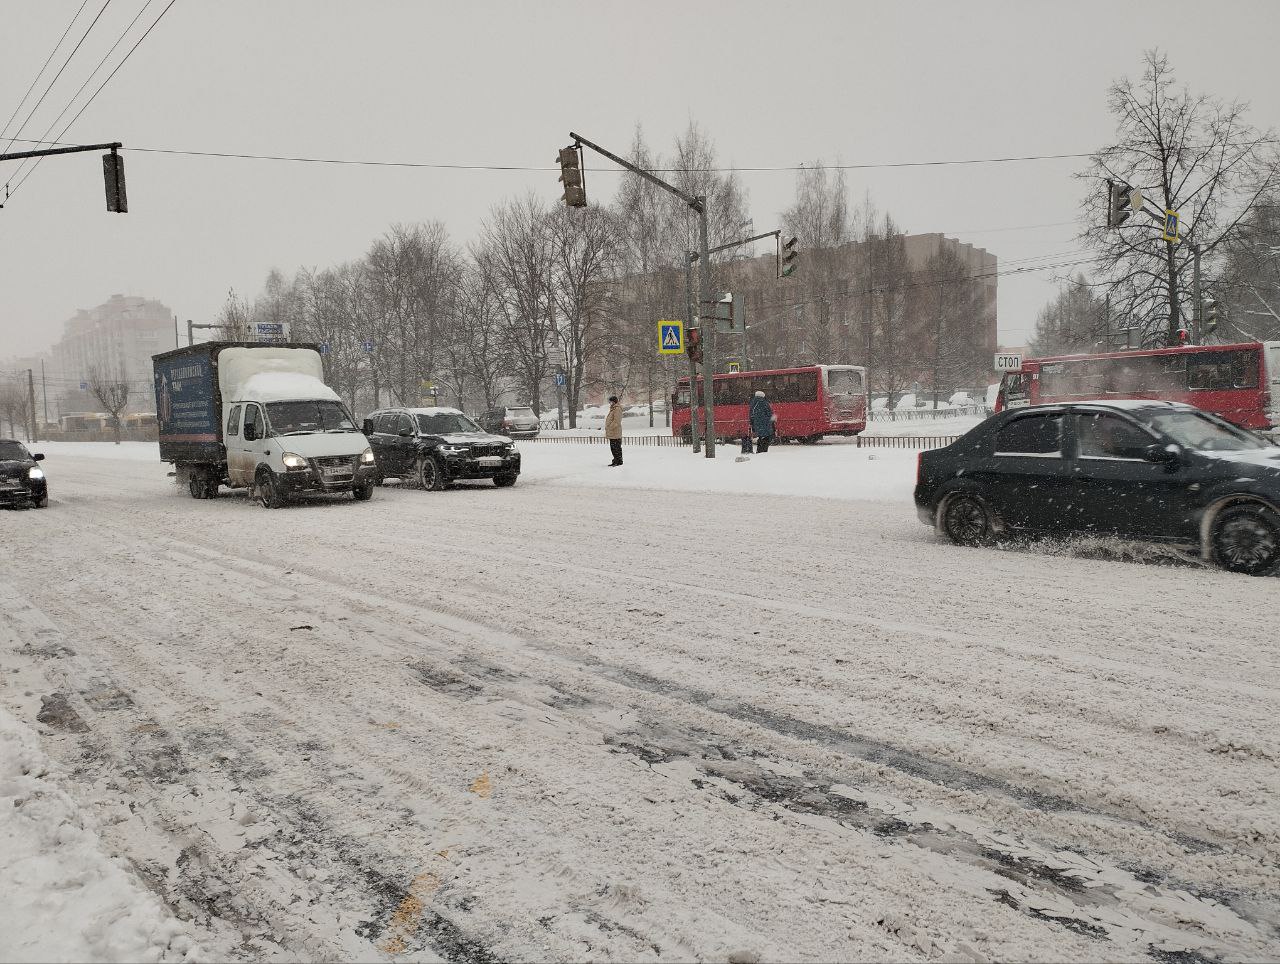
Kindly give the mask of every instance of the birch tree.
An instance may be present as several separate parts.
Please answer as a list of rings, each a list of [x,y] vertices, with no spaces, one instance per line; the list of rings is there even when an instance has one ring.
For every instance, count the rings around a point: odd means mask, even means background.
[[[1081,211],[1084,228],[1080,238],[1099,254],[1098,283],[1108,291],[1114,308],[1142,324],[1148,344],[1176,344],[1178,328],[1191,316],[1190,283],[1194,246],[1200,246],[1204,272],[1240,232],[1242,225],[1258,199],[1276,187],[1278,174],[1273,133],[1261,134],[1246,122],[1246,105],[1237,101],[1226,102],[1177,85],[1168,57],[1156,50],[1146,53],[1141,80],[1121,79],[1110,88],[1109,107],[1116,120],[1115,142],[1096,153],[1081,177],[1089,186]],[[1171,209],[1181,216],[1179,239],[1163,240],[1163,221],[1137,211],[1118,229],[1107,229],[1107,179],[1139,188],[1159,213]]]

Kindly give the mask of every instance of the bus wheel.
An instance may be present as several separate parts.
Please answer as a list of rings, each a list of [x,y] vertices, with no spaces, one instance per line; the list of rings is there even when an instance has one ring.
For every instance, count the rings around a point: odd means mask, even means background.
[[[988,544],[993,540],[994,526],[991,514],[984,502],[976,496],[968,493],[959,493],[949,497],[943,505],[939,519],[939,526],[944,534],[958,545],[974,546]]]
[[[1280,563],[1280,514],[1263,505],[1246,504],[1230,507],[1222,511],[1215,521],[1211,542],[1213,557],[1217,564],[1229,571],[1252,575],[1262,575]]]

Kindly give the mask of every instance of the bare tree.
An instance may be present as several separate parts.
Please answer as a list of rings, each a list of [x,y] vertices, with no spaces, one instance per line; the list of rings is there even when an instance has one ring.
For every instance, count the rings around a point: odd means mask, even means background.
[[[1107,339],[1107,317],[1105,301],[1097,295],[1081,274],[1068,281],[1038,315],[1034,333],[1029,346],[1033,354],[1044,356],[1078,352],[1093,352],[1110,348]]]
[[[30,440],[31,416],[28,391],[25,378],[16,375],[0,383],[0,413],[8,423],[10,435],[17,437],[19,425],[29,442]]]
[[[555,343],[553,288],[555,254],[546,207],[533,194],[495,207],[481,229],[481,247],[486,265],[496,284],[504,320],[503,330],[506,349],[514,371],[536,414],[541,414],[541,386],[552,368],[548,355]]]
[[[1245,121],[1245,104],[1229,103],[1177,87],[1168,58],[1156,50],[1147,52],[1142,80],[1121,79],[1110,89],[1110,109],[1117,123],[1115,142],[1094,155],[1089,168],[1080,175],[1090,187],[1081,209],[1084,229],[1080,238],[1099,254],[1098,283],[1106,288],[1116,309],[1143,324],[1148,344],[1175,343],[1178,328],[1190,313],[1186,304],[1191,262],[1196,244],[1208,262],[1236,237],[1257,200],[1275,187],[1279,176],[1271,134],[1261,135]],[[1182,236],[1177,240],[1163,240],[1163,222],[1137,213],[1117,231],[1106,228],[1109,199],[1103,179],[1113,179],[1139,189],[1160,209],[1180,212]]]
[[[608,331],[606,310],[612,300],[608,283],[614,278],[621,254],[614,218],[606,209],[593,206],[579,211],[553,210],[548,219],[554,262],[551,284],[551,302],[555,312],[555,334],[558,352],[565,362],[567,403],[570,427],[574,429],[587,365],[602,351]]]
[[[122,362],[99,361],[90,365],[86,378],[90,391],[110,417],[115,443],[120,445],[121,437],[121,424],[120,415],[127,406],[131,392],[127,374]]]
[[[237,295],[234,289],[229,289],[227,299],[219,313],[216,322],[221,340],[248,341],[251,337],[251,308],[244,299]]]
[[[1280,202],[1280,193],[1275,193],[1255,207],[1243,224],[1238,236],[1227,246],[1222,272],[1211,285],[1211,292],[1219,304],[1219,334],[1227,339],[1271,340],[1280,339]]]

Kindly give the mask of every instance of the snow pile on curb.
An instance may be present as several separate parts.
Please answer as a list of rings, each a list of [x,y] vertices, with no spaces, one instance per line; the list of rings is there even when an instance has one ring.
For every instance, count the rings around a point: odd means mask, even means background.
[[[35,733],[5,710],[0,708],[0,961],[193,961],[199,952],[182,924],[171,915],[161,902],[102,852],[98,837],[72,799],[52,780],[53,765],[41,750]]]

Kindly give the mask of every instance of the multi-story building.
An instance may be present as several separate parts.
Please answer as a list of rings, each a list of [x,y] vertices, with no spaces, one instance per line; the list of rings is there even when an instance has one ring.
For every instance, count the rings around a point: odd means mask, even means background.
[[[113,376],[120,372],[128,381],[133,392],[128,411],[151,411],[155,405],[152,390],[152,355],[176,345],[174,314],[157,300],[117,294],[95,308],[80,310],[65,323],[62,337],[53,347],[49,376],[51,384],[58,384],[58,406],[62,414],[73,411],[93,411],[100,407],[89,391],[80,387],[88,382],[90,373],[95,367]]]

